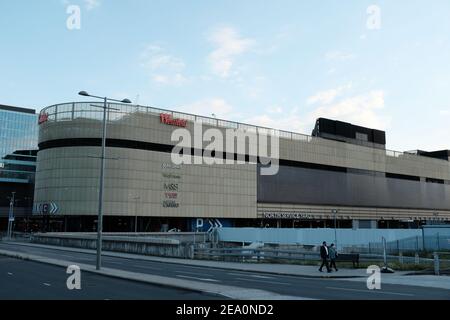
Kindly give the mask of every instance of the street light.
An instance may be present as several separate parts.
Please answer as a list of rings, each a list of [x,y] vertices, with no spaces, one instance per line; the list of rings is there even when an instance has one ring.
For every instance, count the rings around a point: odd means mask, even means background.
[[[137,234],[137,232],[138,226],[137,228],[138,221],[137,210],[138,202],[141,198],[138,196],[136,197],[134,197],[133,200],[135,200],[135,223],[134,228],[135,226],[134,230],[135,228],[135,234]]]
[[[334,228],[335,238],[334,240],[336,248],[337,251],[337,216],[338,210],[334,209],[335,210],[332,210],[333,215],[334,213]]]
[[[86,91],[80,91],[78,95],[100,99],[104,101],[104,106],[92,106],[103,108],[103,120],[102,143],[101,168],[100,175],[100,180],[99,201],[98,208],[97,237],[97,254],[96,269],[99,270],[101,269],[101,262],[102,240],[103,214],[103,205],[104,183],[105,160],[106,146],[106,140],[107,118],[107,112],[112,108],[108,108],[107,101],[111,101],[129,104],[132,102],[129,99],[117,100],[105,97],[102,97],[88,94]]]
[[[16,192],[12,192],[12,196],[10,200],[10,207],[8,221],[7,239],[10,240],[11,240],[12,236],[12,232],[14,219],[14,212],[15,196]]]

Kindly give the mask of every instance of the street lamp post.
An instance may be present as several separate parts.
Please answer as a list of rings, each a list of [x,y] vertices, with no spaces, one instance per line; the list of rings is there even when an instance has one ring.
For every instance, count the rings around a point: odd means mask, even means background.
[[[106,151],[106,143],[107,121],[107,116],[109,109],[107,105],[107,101],[111,101],[129,104],[132,102],[128,99],[120,100],[111,99],[106,97],[101,97],[88,94],[86,91],[81,91],[78,95],[100,99],[104,100],[104,106],[93,106],[103,108],[103,117],[102,140],[101,163],[100,171],[99,194],[98,212],[97,233],[97,254],[96,269],[99,270],[101,269],[101,262],[102,240],[103,218],[103,208],[104,186],[105,157]]]
[[[334,242],[335,240],[336,251],[338,246],[337,245],[337,216],[338,210],[335,209],[333,210],[332,211],[334,215],[334,229],[335,237]]]
[[[11,240],[12,236],[12,232],[14,219],[14,211],[15,197],[15,193],[17,192],[12,192],[12,196],[10,200],[10,207],[8,221],[7,239],[10,240]]]
[[[134,197],[133,200],[135,200],[135,225],[134,223],[135,234],[137,234],[138,228],[138,219],[137,210],[138,202],[140,199],[140,197]]]

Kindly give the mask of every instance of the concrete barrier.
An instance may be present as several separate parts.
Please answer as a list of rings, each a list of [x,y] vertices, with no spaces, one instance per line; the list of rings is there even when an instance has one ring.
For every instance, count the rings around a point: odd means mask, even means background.
[[[193,259],[194,253],[194,248],[193,244],[187,243],[181,243],[180,240],[164,238],[149,238],[151,237],[142,238],[119,236],[113,236],[103,235],[102,249],[106,251],[129,253],[147,255],[153,256],[170,257]],[[31,242],[41,244],[68,247],[91,249],[96,249],[97,245],[97,240],[95,234],[36,234],[31,237]]]

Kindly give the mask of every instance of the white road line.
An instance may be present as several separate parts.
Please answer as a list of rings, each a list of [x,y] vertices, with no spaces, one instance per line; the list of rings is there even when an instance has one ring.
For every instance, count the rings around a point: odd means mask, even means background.
[[[236,273],[227,273],[228,275],[237,276],[247,276],[255,278],[264,279],[277,279],[274,277],[259,275],[250,274]]]
[[[370,289],[364,290],[354,289],[348,288],[330,287],[326,287],[326,289],[339,290],[347,291],[362,292],[366,293],[368,292],[372,293],[385,294],[391,295],[408,296],[414,296],[414,294],[410,294],[393,292],[389,292],[377,290],[368,290]]]
[[[73,255],[59,254],[57,255],[59,256],[73,259],[75,258]]]
[[[205,274],[203,273],[201,274],[193,272],[184,271],[178,270],[173,271],[177,273],[188,274],[200,276],[213,277],[214,277],[213,275],[209,274]]]
[[[134,267],[144,269],[160,270],[160,268],[153,267],[149,266],[137,265],[132,265],[132,267]]]
[[[176,275],[176,277],[191,279],[202,281],[211,282],[220,282],[220,281],[212,279],[207,279],[195,277],[180,275]]]
[[[48,283],[43,283],[44,286],[50,287],[52,285]]]
[[[250,277],[252,277],[262,279],[275,279],[277,278],[267,276],[257,275],[250,275]]]
[[[108,263],[118,265],[125,265],[123,263],[119,262],[109,261],[105,261],[105,263]]]
[[[237,273],[231,272],[226,274],[229,274],[227,275],[238,276],[248,276],[248,274],[241,273]]]
[[[210,269],[212,268],[204,267],[193,266],[185,265],[181,266],[184,268],[187,268],[197,269],[201,270]]]
[[[7,274],[11,276],[14,274],[9,272]]]
[[[276,284],[280,285],[291,286],[291,284],[289,283],[280,282],[272,281],[260,280],[252,279],[246,278],[248,279],[240,278],[235,278],[235,280],[247,281],[256,282],[272,284]]]

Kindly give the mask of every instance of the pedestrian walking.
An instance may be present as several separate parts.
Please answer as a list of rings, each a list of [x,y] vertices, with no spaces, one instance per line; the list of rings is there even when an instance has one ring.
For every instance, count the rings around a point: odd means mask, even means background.
[[[333,266],[336,272],[338,271],[336,264],[337,254],[338,256],[336,248],[334,244],[331,244],[330,248],[329,249],[330,267],[332,270]]]
[[[321,267],[319,269],[320,272],[322,272],[324,266],[326,266],[328,274],[329,273],[331,272],[328,261],[329,255],[329,250],[325,241],[324,241],[321,247],[320,248],[320,254],[322,261]]]

